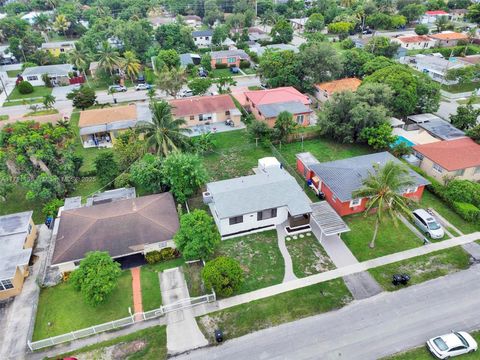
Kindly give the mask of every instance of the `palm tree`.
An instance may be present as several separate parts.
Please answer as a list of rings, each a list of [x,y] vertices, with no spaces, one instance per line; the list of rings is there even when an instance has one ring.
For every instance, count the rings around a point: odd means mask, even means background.
[[[53,25],[53,27],[56,31],[61,32],[66,36],[66,32],[69,28],[71,24],[68,20],[65,15],[61,14],[59,14],[55,19],[55,20],[52,25]]]
[[[165,101],[161,101],[159,102],[154,102],[150,105],[152,113],[152,122],[148,122],[144,121],[139,123],[138,131],[144,135],[145,144],[146,150],[153,150],[159,157],[164,157],[171,153],[179,150],[179,149],[187,144],[188,138],[185,134],[192,130],[181,127],[187,124],[184,119],[174,119],[171,110],[171,106]]]
[[[370,248],[374,248],[379,226],[384,218],[385,214],[391,216],[395,225],[397,225],[397,215],[399,211],[408,212],[407,199],[401,195],[401,192],[415,183],[410,176],[407,167],[389,160],[382,168],[377,163],[373,166],[374,172],[369,174],[363,182],[363,187],[351,194],[355,198],[362,198],[367,197],[369,198],[365,212],[366,217],[372,209],[376,209],[375,216],[375,225],[373,237],[369,246]]]
[[[34,27],[38,30],[43,33],[47,30],[50,24],[50,17],[45,13],[39,13],[34,19]]]
[[[86,74],[86,69],[88,64],[90,60],[90,56],[77,44],[75,44],[75,48],[69,52],[68,52],[67,56],[69,63],[79,70],[79,71],[83,73],[84,76],[88,84],[88,78]]]
[[[122,60],[117,51],[107,42],[103,42],[101,47],[98,53],[98,66],[106,70],[113,76],[113,71],[122,65]]]
[[[132,51],[125,51],[124,55],[123,56],[123,66],[125,74],[133,81],[140,71],[141,67],[140,61],[137,59],[136,54]]]
[[[48,94],[43,97],[43,101],[42,102],[46,109],[48,109],[52,108],[56,101],[56,100],[55,96],[51,95],[52,94]]]

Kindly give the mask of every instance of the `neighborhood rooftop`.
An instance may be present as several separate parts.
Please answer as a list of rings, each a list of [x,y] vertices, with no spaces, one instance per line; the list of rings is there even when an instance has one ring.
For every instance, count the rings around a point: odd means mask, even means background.
[[[213,34],[213,30],[209,29],[205,30],[193,31],[192,34],[193,37],[212,36]]]
[[[466,40],[469,38],[466,34],[449,31],[448,31],[440,33],[428,35],[432,38],[436,40],[448,41],[453,40]]]
[[[304,95],[297,90],[293,87],[279,87],[281,88],[268,89],[264,90],[246,91],[245,96],[249,99],[256,105],[265,104],[269,104],[282,102],[295,101],[299,101],[305,105],[310,105],[310,100],[308,96]]]
[[[79,125],[81,135],[96,133],[104,131],[109,131],[134,127],[137,125],[137,114],[136,105],[125,105],[127,106],[114,107],[82,111],[80,114]]]
[[[235,111],[237,109],[233,101],[229,95],[223,94],[225,95],[220,95],[205,97],[193,97],[182,99],[171,100],[170,104],[172,107],[172,112],[175,116],[180,117],[191,115],[213,113],[221,111]]]
[[[308,107],[298,101],[290,101],[286,102],[267,104],[262,104],[258,105],[258,108],[261,112],[263,116],[267,118],[276,117],[282,112],[286,111],[293,114],[309,113],[313,111]]]
[[[330,95],[337,92],[350,91],[356,91],[361,84],[361,80],[357,78],[346,78],[342,79],[326,82],[315,85],[319,90],[327,91]]]
[[[238,57],[241,59],[248,60],[249,58],[248,54],[243,50],[225,50],[221,51],[212,51],[210,54],[212,59],[221,59],[229,57]]]
[[[450,123],[442,119],[435,115],[431,114],[420,114],[408,116],[408,119],[418,124],[418,126],[422,128],[428,132],[432,135],[442,140],[451,140],[460,138],[465,137],[465,133],[455,127]]]
[[[54,75],[62,75],[67,76],[72,70],[72,65],[66,64],[60,64],[58,65],[49,65],[30,67],[25,68],[22,73],[23,76],[43,74]]]

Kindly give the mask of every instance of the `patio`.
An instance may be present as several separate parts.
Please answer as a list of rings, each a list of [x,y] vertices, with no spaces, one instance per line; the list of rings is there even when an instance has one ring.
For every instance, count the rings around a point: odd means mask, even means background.
[[[244,129],[246,128],[245,124],[241,123],[237,126],[231,126],[227,125],[223,122],[217,122],[209,124],[187,127],[192,131],[186,135],[190,136],[188,137],[193,137],[208,133],[219,133],[231,131]]]

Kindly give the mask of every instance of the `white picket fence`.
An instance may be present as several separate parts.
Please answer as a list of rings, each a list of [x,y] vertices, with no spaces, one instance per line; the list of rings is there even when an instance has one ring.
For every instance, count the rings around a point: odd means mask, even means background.
[[[31,351],[33,351],[71,341],[86,337],[107,331],[117,329],[131,325],[135,323],[160,317],[169,312],[180,310],[202,304],[216,301],[216,296],[214,292],[209,294],[198,297],[183,299],[171,304],[163,306],[157,309],[145,312],[133,314],[131,316],[102,324],[52,337],[33,342],[28,341],[27,345]]]

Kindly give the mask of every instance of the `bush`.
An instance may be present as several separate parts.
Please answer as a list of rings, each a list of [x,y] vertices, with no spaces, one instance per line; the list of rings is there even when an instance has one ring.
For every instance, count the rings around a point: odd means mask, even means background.
[[[131,181],[130,174],[128,173],[122,173],[115,179],[114,183],[114,187],[117,188],[121,188],[130,187],[132,182]]]
[[[241,60],[240,63],[240,67],[241,69],[245,69],[250,68],[251,64],[248,60]]]
[[[228,67],[228,65],[223,63],[219,64],[215,64],[215,68],[218,69],[227,69]]]
[[[178,250],[174,248],[168,247],[163,249],[159,251],[152,251],[145,254],[145,258],[147,262],[147,263],[152,264],[162,261],[164,261],[171,260],[176,258],[180,255]]]
[[[470,203],[476,206],[480,206],[480,184],[467,180],[451,180],[445,187],[445,193],[444,195],[449,202],[453,204],[457,202],[464,203]]]
[[[205,284],[206,288],[213,288],[216,293],[220,296],[225,297],[231,296],[239,287],[243,281],[243,271],[237,261],[228,257],[220,256],[213,260],[206,263],[205,267],[202,270],[202,277]]]
[[[348,38],[341,42],[341,45],[342,49],[348,50],[349,49],[353,49],[355,46],[355,44],[352,39]]]
[[[44,205],[42,211],[45,217],[53,217],[53,218],[57,217],[57,214],[60,207],[64,205],[64,201],[63,201],[59,199],[53,199]]]
[[[30,83],[27,81],[23,81],[18,84],[18,90],[20,94],[29,94],[34,92],[34,88],[31,83]]]
[[[453,202],[453,207],[457,214],[463,218],[465,220],[471,222],[480,222],[480,209],[478,208],[474,205],[469,203],[459,202]]]

